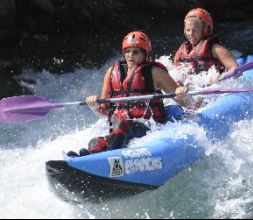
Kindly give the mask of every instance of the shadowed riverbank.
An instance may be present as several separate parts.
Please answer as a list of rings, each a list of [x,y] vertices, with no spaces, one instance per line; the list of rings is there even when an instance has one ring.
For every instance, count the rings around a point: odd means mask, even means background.
[[[209,10],[213,16],[215,23],[215,30],[219,33],[226,28],[217,24],[221,22],[226,24],[235,23],[239,23],[239,28],[241,23],[253,17],[253,13],[248,0],[230,2],[226,0],[215,2],[210,0],[200,1],[186,1],[182,0],[168,1],[155,1],[151,0],[147,1],[142,0],[136,1],[131,0],[127,1],[118,0],[113,1],[85,0],[87,1],[75,0],[46,0],[42,1],[32,0],[0,0],[0,25],[1,29],[0,34],[0,44],[1,48],[0,53],[0,84],[3,89],[0,94],[0,98],[29,92],[20,87],[18,83],[13,77],[21,73],[24,69],[31,68],[35,71],[40,71],[44,69],[57,74],[72,72],[81,66],[88,68],[99,67],[120,51],[121,43],[122,38],[127,32],[140,29],[144,31],[151,37],[154,49],[153,54],[155,58],[165,54],[173,54],[179,45],[184,40],[183,33],[183,19],[188,10],[194,7],[203,7]],[[247,51],[248,45],[234,39],[230,42],[225,40],[227,35],[225,32],[223,38],[229,47],[230,46],[241,51]]]

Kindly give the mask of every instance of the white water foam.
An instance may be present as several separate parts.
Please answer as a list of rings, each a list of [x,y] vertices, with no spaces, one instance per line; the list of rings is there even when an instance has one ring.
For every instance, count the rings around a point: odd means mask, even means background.
[[[198,127],[194,122],[188,124],[176,123],[169,129],[161,131],[162,127],[157,127],[147,136],[141,139],[135,139],[131,146],[151,140],[160,135],[169,135],[173,132],[179,137],[194,133],[205,147],[206,151],[206,157],[173,178],[157,190],[147,192],[128,198],[124,198],[99,204],[94,204],[87,202],[83,204],[71,205],[61,200],[49,190],[45,169],[45,162],[49,160],[62,159],[62,152],[70,150],[78,151],[82,147],[87,146],[88,141],[93,137],[106,134],[107,130],[105,119],[99,119],[88,107],[72,107],[52,111],[40,121],[15,125],[0,125],[1,132],[0,157],[0,217],[5,218],[159,218],[252,218],[253,191],[252,184],[253,152],[252,148],[253,138],[252,133],[253,120],[240,121],[234,125],[231,133],[226,139],[214,143],[206,138],[203,128]],[[97,70],[78,70],[74,73],[62,75],[53,75],[45,71],[39,74],[26,71],[22,77],[32,77],[38,82],[33,88],[37,96],[43,96],[54,102],[61,102],[78,101],[91,94],[99,94],[104,71],[113,63],[111,59],[105,66]],[[162,57],[167,61],[163,61],[170,71],[179,74],[173,67],[171,61],[168,57]],[[223,84],[230,87],[236,86],[241,87],[240,81],[230,80]]]

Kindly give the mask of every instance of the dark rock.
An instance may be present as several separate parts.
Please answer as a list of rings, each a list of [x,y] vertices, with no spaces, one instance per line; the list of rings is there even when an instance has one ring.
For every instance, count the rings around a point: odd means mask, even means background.
[[[39,10],[41,10],[41,11],[46,13],[49,14],[53,15],[55,12],[55,8],[51,0],[32,0],[30,1],[32,6],[33,6]]]
[[[32,93],[29,89],[21,87],[18,81],[10,77],[5,76],[1,75],[0,76],[0,89],[1,87],[0,94],[0,101],[3,98],[20,95],[23,94],[32,94]]]
[[[17,93],[22,92],[13,76],[19,74],[23,69],[32,68],[36,71],[40,71],[44,69],[48,70],[53,73],[63,73],[72,72],[77,68],[81,66],[89,68],[101,66],[110,58],[120,51],[122,38],[127,32],[140,29],[146,32],[151,37],[154,48],[154,56],[158,57],[165,54],[174,53],[180,43],[184,40],[183,31],[183,19],[186,13],[191,9],[195,7],[204,7],[211,13],[214,19],[216,31],[220,29],[215,24],[222,22],[239,22],[246,21],[253,17],[253,11],[250,0],[242,0],[238,1],[222,0],[218,1],[208,0],[158,0],[102,0],[4,0],[0,0],[0,60],[8,60],[9,64],[8,68],[0,65],[8,73],[7,78],[3,78],[7,83],[12,82]],[[242,45],[239,38],[237,46],[245,47],[245,41]]]

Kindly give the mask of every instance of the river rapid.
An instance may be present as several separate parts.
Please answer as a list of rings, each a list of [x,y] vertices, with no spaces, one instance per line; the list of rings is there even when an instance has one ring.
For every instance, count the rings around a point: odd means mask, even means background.
[[[34,122],[13,124],[12,125],[0,124],[0,175],[0,218],[7,218],[34,219],[41,218],[124,218],[172,218],[253,218],[253,212],[253,128],[253,120],[244,120],[232,125],[232,129],[227,138],[214,144],[205,136],[205,131],[193,122],[184,127],[180,122],[171,126],[178,127],[179,133],[195,132],[205,147],[205,157],[171,179],[163,186],[153,191],[149,191],[130,197],[95,204],[88,201],[74,204],[62,200],[50,191],[45,170],[45,162],[49,160],[62,159],[62,151],[76,150],[86,146],[92,137],[107,134],[106,119],[100,118],[86,106],[74,106],[50,111],[47,115],[40,120]],[[102,67],[89,69],[81,68],[69,73],[61,75],[52,74],[47,71],[38,72],[28,69],[24,70],[20,78],[32,78],[37,84],[22,84],[33,91],[35,95],[41,96],[52,102],[82,101],[87,96],[93,94],[100,94],[104,73],[120,56],[119,54],[107,61]],[[157,58],[167,66],[172,74],[181,74],[173,68],[171,59],[168,54]],[[251,39],[252,27],[250,23],[249,28],[239,33],[234,29],[234,33],[240,34],[240,38]],[[229,32],[235,28],[232,24],[228,26],[221,24],[219,25]],[[148,136],[136,141],[147,141],[157,134],[152,132]],[[223,85],[229,86],[242,87],[236,82],[230,81]],[[233,38],[231,33],[231,41],[235,43],[237,38]]]

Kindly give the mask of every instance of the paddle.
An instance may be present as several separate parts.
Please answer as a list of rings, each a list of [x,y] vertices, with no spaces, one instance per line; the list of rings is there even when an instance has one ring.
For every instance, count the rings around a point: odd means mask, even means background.
[[[54,103],[47,101],[45,98],[37,96],[15,96],[13,97],[5,98],[0,101],[0,123],[13,123],[25,121],[32,121],[40,119],[48,113],[52,109],[58,108],[62,108],[67,106],[80,105],[87,105],[87,103],[83,102]],[[122,98],[100,99],[97,101],[100,103],[117,103],[131,101],[147,100],[151,100],[155,98],[172,98],[177,95],[173,93],[169,93],[167,94],[163,94],[147,95],[126,97]],[[253,92],[253,90],[235,90],[215,89],[211,89],[207,88],[205,89],[201,89],[187,92],[189,96],[198,95],[219,94],[230,93],[234,93]]]
[[[230,78],[234,77],[248,70],[253,68],[253,61],[252,61],[250,62],[249,62],[238,67],[236,69],[231,72],[229,72],[220,76],[218,80],[219,81],[220,81]]]

